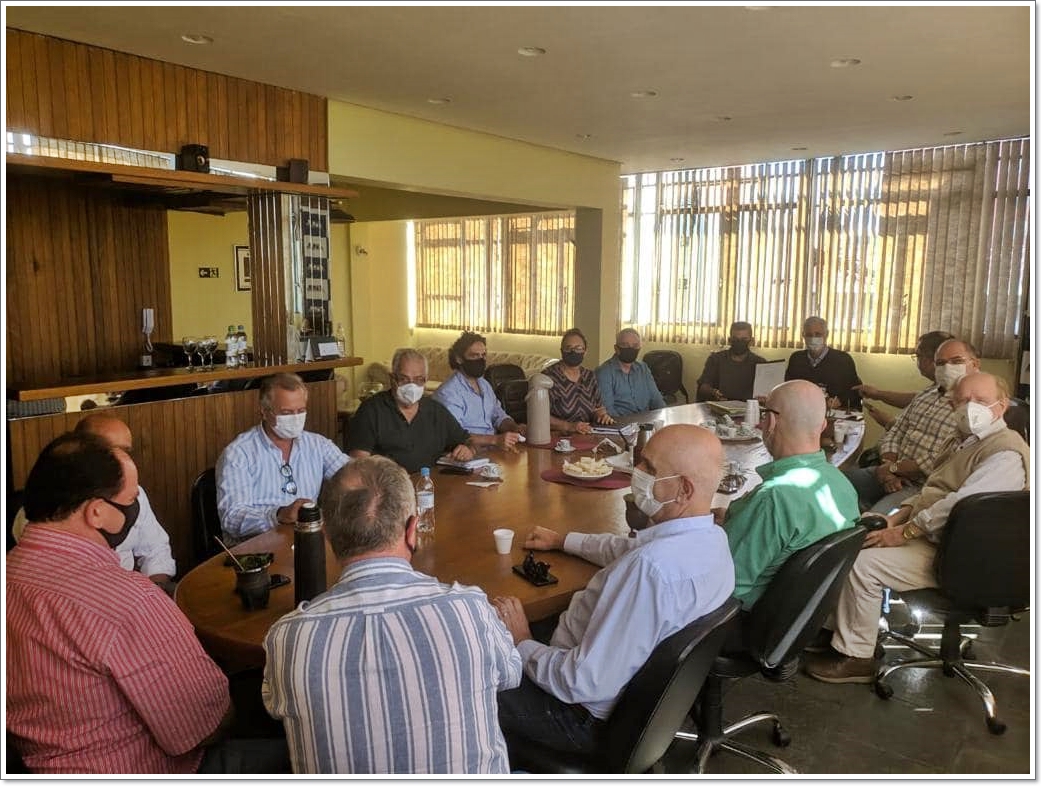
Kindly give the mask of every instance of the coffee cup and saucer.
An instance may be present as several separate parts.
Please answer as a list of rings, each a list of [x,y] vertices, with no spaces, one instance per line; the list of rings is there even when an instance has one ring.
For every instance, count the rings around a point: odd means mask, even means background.
[[[555,446],[554,450],[561,453],[569,453],[574,451],[575,449],[568,438],[560,438]]]

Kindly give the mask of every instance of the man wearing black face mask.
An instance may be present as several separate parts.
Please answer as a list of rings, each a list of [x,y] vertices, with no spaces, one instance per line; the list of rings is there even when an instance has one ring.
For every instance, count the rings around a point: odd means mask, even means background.
[[[666,404],[647,365],[637,360],[641,345],[641,338],[638,332],[631,328],[625,328],[616,335],[615,354],[596,369],[597,380],[603,403],[609,415],[616,418],[655,409],[665,408]]]
[[[227,679],[203,650],[188,621],[161,589],[139,572],[123,570],[114,549],[133,528],[138,510],[137,469],[128,455],[92,434],[69,433],[57,438],[44,449],[27,478],[24,498],[29,524],[7,561],[7,730],[31,772],[190,773],[199,770],[204,750],[231,715]]]
[[[752,398],[756,364],[767,362],[765,358],[749,351],[752,340],[752,328],[749,322],[740,322],[732,323],[729,333],[729,348],[708,355],[702,375],[698,381],[697,401],[730,400],[744,401]]]

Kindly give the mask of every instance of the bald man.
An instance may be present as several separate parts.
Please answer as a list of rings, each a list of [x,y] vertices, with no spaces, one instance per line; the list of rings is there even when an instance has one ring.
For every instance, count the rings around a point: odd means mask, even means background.
[[[728,507],[724,524],[736,571],[736,595],[746,611],[754,605],[780,567],[792,554],[830,534],[853,525],[859,514],[857,494],[849,480],[836,468],[829,463],[820,447],[820,436],[826,424],[826,403],[824,394],[818,386],[806,380],[793,380],[774,387],[761,408],[761,422],[764,444],[774,460],[755,469],[764,482]]]
[[[716,527],[709,507],[723,474],[724,449],[715,435],[697,426],[675,425],[663,428],[650,439],[633,474],[632,489],[636,503],[650,523],[633,538],[618,535],[570,533],[566,535],[538,526],[525,537],[524,549],[566,551],[603,567],[584,589],[575,594],[546,645],[534,640],[519,599],[510,596],[492,600],[520,652],[525,674],[520,687],[499,693],[499,719],[508,743],[528,739],[563,752],[593,753],[600,729],[611,714],[620,693],[660,641],[727,601],[734,588],[734,570],[724,534]]]
[[[1003,382],[989,373],[978,372],[961,377],[952,390],[951,402],[959,433],[949,441],[919,494],[904,501],[898,511],[887,517],[888,528],[870,532],[841,592],[833,622],[831,644],[824,652],[807,654],[804,663],[808,675],[821,681],[835,683],[873,683],[879,663],[873,658],[884,586],[897,591],[937,586],[934,571],[936,547],[951,510],[958,501],[974,493],[1026,490],[1029,486],[1030,450],[1021,436],[1007,427],[1003,417],[1010,400]]]
[[[128,570],[138,570],[169,593],[173,591],[172,577],[176,574],[176,564],[171,553],[168,535],[158,521],[143,488],[139,486],[140,512],[134,526],[125,539],[116,548],[121,566]],[[120,419],[110,414],[99,412],[83,417],[75,426],[75,434],[92,434],[99,437],[109,445],[131,455],[133,447],[133,438],[129,427]],[[19,541],[27,522],[24,509],[19,509],[12,527],[14,538]]]

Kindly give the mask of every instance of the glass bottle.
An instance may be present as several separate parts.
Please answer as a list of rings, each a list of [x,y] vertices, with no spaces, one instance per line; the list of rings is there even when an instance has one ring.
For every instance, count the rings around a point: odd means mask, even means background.
[[[343,328],[342,323],[337,323],[337,327],[335,337],[340,357],[346,357],[346,336]]]
[[[226,368],[231,369],[236,368],[238,364],[238,356],[235,329],[233,325],[229,325],[227,331],[225,339],[225,360]]]

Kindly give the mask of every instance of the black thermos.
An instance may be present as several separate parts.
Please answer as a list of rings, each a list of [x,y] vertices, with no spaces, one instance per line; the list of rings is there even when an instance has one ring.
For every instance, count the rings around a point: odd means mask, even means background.
[[[303,601],[308,601],[326,590],[326,558],[322,514],[316,503],[308,502],[301,505],[294,529],[294,568],[295,582],[294,605],[298,605]]]

